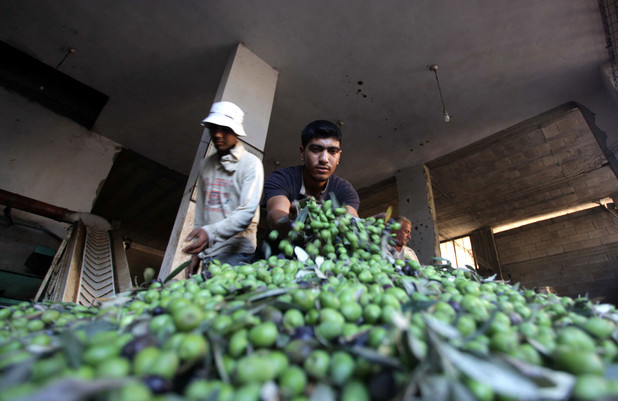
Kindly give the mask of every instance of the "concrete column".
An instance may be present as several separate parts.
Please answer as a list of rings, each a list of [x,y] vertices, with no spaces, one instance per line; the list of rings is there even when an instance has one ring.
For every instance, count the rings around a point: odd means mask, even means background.
[[[243,45],[239,44],[231,55],[223,75],[213,102],[228,101],[235,103],[245,112],[244,127],[247,134],[242,140],[247,150],[262,159],[263,155],[278,76],[278,72]],[[174,226],[159,273],[158,278],[164,280],[174,269],[191,258],[180,251],[185,245],[184,240],[193,227],[194,210],[195,204],[193,194],[197,180],[199,164],[204,157],[214,151],[214,147],[209,147],[210,139],[208,130],[204,129],[178,212]],[[207,116],[209,109],[205,109],[203,117]]]
[[[396,178],[399,203],[399,215],[406,217],[412,222],[411,239],[407,245],[416,252],[421,264],[433,264],[434,262],[431,258],[435,256],[440,256],[439,237],[429,171],[425,165],[419,164],[402,170],[396,174]]]

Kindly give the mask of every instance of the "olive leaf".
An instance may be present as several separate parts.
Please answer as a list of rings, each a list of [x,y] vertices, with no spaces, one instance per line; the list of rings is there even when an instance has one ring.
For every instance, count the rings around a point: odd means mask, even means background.
[[[63,349],[66,356],[68,362],[71,367],[76,368],[80,365],[82,358],[82,354],[83,346],[81,342],[76,335],[74,330],[63,330],[59,336],[61,349]]]
[[[247,294],[246,300],[249,302],[254,302],[268,298],[274,298],[287,293],[293,290],[293,288],[276,288],[269,290],[256,292]],[[235,297],[234,300],[241,300],[244,298]]]
[[[417,291],[416,287],[415,282],[412,278],[406,277],[402,277],[401,282],[401,284],[408,295],[413,295],[411,294]]]
[[[390,251],[391,247],[390,248],[389,241],[390,237],[386,235],[382,237],[380,245],[381,247],[381,251],[382,257],[390,263],[394,263],[395,260]]]
[[[272,381],[268,381],[263,384],[260,391],[260,399],[263,401],[279,401],[278,388],[277,384]]]
[[[16,384],[21,383],[25,381],[31,376],[32,366],[37,359],[34,355],[33,355],[23,360],[18,363],[11,365],[10,369],[3,369],[2,375],[0,377],[0,390],[2,390],[11,387]],[[1,356],[6,356],[6,353]]]
[[[440,320],[427,313],[423,313],[423,319],[427,326],[427,328],[433,331],[443,337],[443,338],[452,339],[460,338],[461,336],[460,332],[456,328],[451,325]]]
[[[309,211],[307,206],[305,205],[306,206],[302,207],[297,216],[295,220],[295,222],[299,222],[304,223],[307,218],[309,214]]]
[[[453,400],[462,401],[477,401],[477,399],[470,391],[466,386],[459,381],[455,380],[451,380],[449,383],[449,389]]]
[[[100,308],[103,308],[116,306],[121,307],[130,302],[133,301],[133,297],[128,294],[124,293],[123,294],[119,294],[113,297],[107,298],[102,298],[97,300]]]
[[[85,381],[73,378],[67,378],[52,383],[44,387],[38,391],[24,398],[19,401],[78,401],[88,399],[92,396],[103,391],[109,390],[120,387],[129,381],[126,379],[101,379]]]
[[[449,401],[449,382],[448,378],[442,375],[432,375],[427,377],[419,383],[419,386],[422,396],[420,400],[425,401]]]
[[[298,246],[295,246],[294,249],[294,253],[299,261],[304,264],[308,259],[309,261],[309,256],[307,252],[302,248]]]
[[[387,367],[399,369],[402,367],[400,362],[398,359],[388,356],[383,355],[371,348],[364,347],[358,346],[353,346],[347,349],[349,352],[357,355],[367,360]]]
[[[530,364],[504,354],[504,359],[527,377],[533,380],[539,387],[538,391],[539,397],[544,400],[563,400],[569,395],[574,385],[576,380],[574,376],[565,372],[552,370],[544,367]]]
[[[388,206],[384,219],[384,221],[385,223],[389,221],[392,214],[392,206]]]
[[[317,266],[313,269],[317,277],[321,279],[326,279],[327,277],[319,268]]]
[[[309,400],[312,401],[336,401],[335,393],[331,386],[326,384],[322,383],[315,386]]]
[[[224,350],[222,344],[218,341],[212,339],[210,340],[213,355],[216,369],[219,376],[224,383],[230,383],[229,374],[228,376],[227,371],[225,368],[225,363],[223,359]]]
[[[528,343],[532,346],[543,355],[549,356],[551,355],[551,351],[544,345],[535,339],[533,338],[527,338]]]
[[[409,317],[403,314],[399,311],[395,311],[393,314],[392,318],[392,322],[395,327],[400,330],[406,330],[409,326],[410,322]]]
[[[407,344],[409,347],[412,354],[416,359],[420,361],[424,360],[427,354],[427,348],[422,345],[422,341],[415,336],[414,335],[411,330],[407,330],[406,334],[407,336]]]
[[[436,344],[441,348],[441,354],[451,362],[457,369],[476,380],[488,384],[495,392],[506,395],[513,396],[528,400],[537,400],[541,398],[538,388],[531,380],[496,358],[492,359],[482,359],[471,354],[461,352],[455,348],[445,343]]]
[[[307,268],[303,269],[299,269],[295,277],[297,279],[301,279],[307,276],[315,275],[315,269],[313,268]]]
[[[187,267],[188,267],[191,262],[190,260],[181,264],[166,277],[163,282],[165,284],[172,280],[175,277],[182,271]]]

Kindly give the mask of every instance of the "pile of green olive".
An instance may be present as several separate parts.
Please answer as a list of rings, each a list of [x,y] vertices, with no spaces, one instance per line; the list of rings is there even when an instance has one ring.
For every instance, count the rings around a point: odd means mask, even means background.
[[[213,261],[203,272],[186,280],[152,281],[141,288],[86,306],[64,303],[25,303],[0,309],[0,401],[53,399],[138,401],[145,400],[347,400],[597,400],[618,398],[617,364],[618,351],[617,311],[612,305],[594,303],[584,297],[573,299],[534,291],[443,264],[420,266],[417,262],[388,260],[383,253],[396,223],[373,218],[356,220],[330,201],[322,205],[310,200],[302,209],[288,234],[269,233],[276,253],[250,264],[234,266]]]

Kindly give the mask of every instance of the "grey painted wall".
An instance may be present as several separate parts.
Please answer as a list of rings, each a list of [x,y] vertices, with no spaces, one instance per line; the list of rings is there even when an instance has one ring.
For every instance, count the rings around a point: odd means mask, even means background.
[[[90,212],[97,195],[98,189],[107,176],[113,163],[114,155],[121,149],[120,145],[38,105],[16,94],[0,88],[0,135],[1,139],[0,152],[0,189],[28,197],[57,206],[80,212]],[[66,225],[49,219],[13,210],[13,215],[17,218],[42,225],[60,237],[64,237]]]
[[[438,232],[437,227],[430,180],[428,171],[424,165],[421,164],[401,170],[396,176],[397,187],[399,196],[398,206],[400,215],[408,218],[412,224],[412,230],[411,239],[407,245],[416,252],[421,264],[433,264],[431,258],[435,256],[440,256]]]

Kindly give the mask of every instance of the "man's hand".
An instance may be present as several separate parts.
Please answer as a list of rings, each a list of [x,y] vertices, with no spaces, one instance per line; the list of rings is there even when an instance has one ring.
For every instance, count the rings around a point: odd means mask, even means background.
[[[294,221],[297,218],[300,207],[299,206],[299,201],[295,200],[291,202],[289,210],[288,218],[290,221]]]
[[[192,275],[196,274],[199,267],[199,261],[200,261],[197,255],[192,255],[192,257],[189,265],[185,270],[185,278],[189,279]]]
[[[185,241],[191,241],[195,239],[195,241],[184,248],[183,252],[191,254],[197,254],[202,251],[207,247],[208,243],[208,236],[206,232],[200,228],[196,228],[191,231]]]
[[[292,208],[292,205],[286,196],[278,195],[269,199],[266,204],[267,211],[266,220],[270,230],[276,229],[281,234],[285,234],[291,229],[291,222],[290,215],[297,212],[296,207]],[[291,216],[295,218],[295,215]]]

